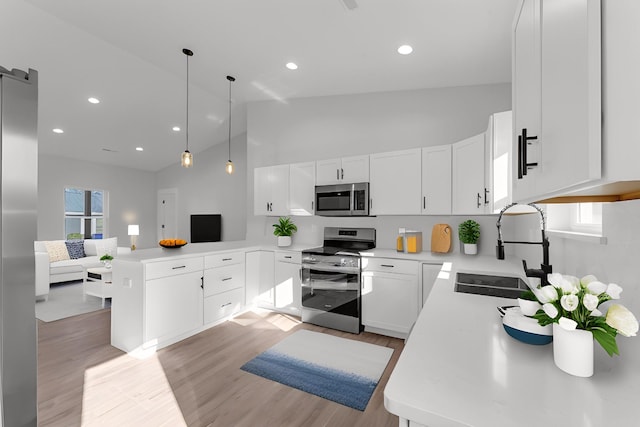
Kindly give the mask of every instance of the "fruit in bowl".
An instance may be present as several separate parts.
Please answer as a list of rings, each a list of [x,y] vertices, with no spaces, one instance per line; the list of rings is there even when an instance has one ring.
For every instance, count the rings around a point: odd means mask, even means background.
[[[187,241],[182,239],[163,239],[159,241],[159,245],[166,248],[178,248],[183,246],[187,244]]]

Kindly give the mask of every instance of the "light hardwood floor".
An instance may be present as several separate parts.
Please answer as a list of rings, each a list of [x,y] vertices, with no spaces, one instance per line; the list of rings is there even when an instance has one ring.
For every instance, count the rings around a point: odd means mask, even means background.
[[[302,323],[296,318],[266,311],[250,312],[159,351],[145,360],[136,359],[110,346],[110,308],[49,323],[38,321],[38,426],[45,426],[218,426],[398,426],[398,418],[385,411],[383,404],[383,390],[404,345],[402,340],[366,333],[355,335]],[[394,348],[394,353],[365,411],[361,412],[240,370],[243,364],[298,329],[308,329]]]

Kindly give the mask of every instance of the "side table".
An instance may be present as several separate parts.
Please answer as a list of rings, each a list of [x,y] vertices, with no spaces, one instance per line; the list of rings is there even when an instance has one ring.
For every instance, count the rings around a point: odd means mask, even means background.
[[[102,299],[102,307],[105,308],[105,298],[112,298],[112,272],[111,268],[101,267],[94,267],[92,268],[87,268],[83,277],[83,301],[86,301],[86,295],[96,296]]]

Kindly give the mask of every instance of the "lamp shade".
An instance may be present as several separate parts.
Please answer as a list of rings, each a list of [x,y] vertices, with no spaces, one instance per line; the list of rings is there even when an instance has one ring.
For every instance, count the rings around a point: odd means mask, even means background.
[[[128,235],[131,236],[138,236],[139,234],[139,225],[128,225]]]

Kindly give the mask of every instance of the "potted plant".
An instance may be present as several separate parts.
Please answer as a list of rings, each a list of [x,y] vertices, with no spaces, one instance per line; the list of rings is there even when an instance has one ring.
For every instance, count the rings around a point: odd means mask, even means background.
[[[461,241],[464,245],[464,254],[477,254],[477,243],[479,239],[480,235],[480,225],[476,221],[472,220],[467,220],[459,224],[458,230],[459,232],[459,237]]]
[[[274,235],[278,237],[278,246],[282,247],[291,245],[291,237],[297,230],[297,226],[293,223],[289,217],[280,217],[278,224],[273,224],[274,230]]]
[[[104,264],[106,268],[111,268],[111,261],[113,260],[113,256],[112,256],[109,254],[104,254],[100,259]]]

